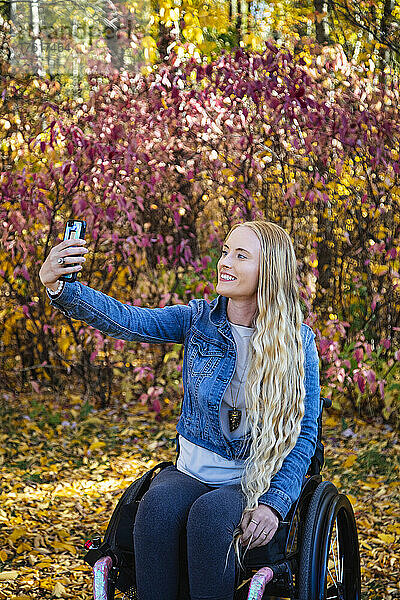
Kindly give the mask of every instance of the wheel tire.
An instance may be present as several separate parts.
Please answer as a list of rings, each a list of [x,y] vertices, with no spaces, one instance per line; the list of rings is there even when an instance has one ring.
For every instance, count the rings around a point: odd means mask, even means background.
[[[361,594],[361,585],[360,564],[357,531],[352,507],[348,499],[345,495],[332,492],[335,487],[331,484],[320,491],[318,498],[312,499],[307,516],[305,533],[302,546],[300,560],[300,567],[299,600],[325,600],[329,598],[337,600],[360,600]]]
[[[301,542],[298,581],[298,586],[299,600],[319,600],[317,593],[318,577],[318,569],[316,563],[319,555],[318,550],[321,545],[324,533],[324,525],[325,521],[324,517],[327,513],[329,506],[338,494],[336,487],[330,481],[324,481],[318,485],[311,499],[306,518]]]
[[[321,599],[330,598],[341,600],[361,600],[361,579],[359,549],[357,532],[353,509],[347,497],[343,494],[339,494],[332,502],[326,520],[325,539],[320,553],[321,567],[319,586]]]

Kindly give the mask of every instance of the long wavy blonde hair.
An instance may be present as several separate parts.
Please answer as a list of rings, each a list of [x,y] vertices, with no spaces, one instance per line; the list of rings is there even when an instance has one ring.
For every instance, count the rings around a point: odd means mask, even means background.
[[[293,244],[287,232],[275,223],[264,221],[249,221],[233,226],[228,235],[238,227],[246,226],[256,233],[261,245],[259,274],[257,293],[257,310],[252,324],[255,328],[250,341],[250,365],[245,387],[245,393],[250,440],[250,453],[245,463],[241,484],[246,503],[245,512],[257,509],[259,497],[269,489],[272,477],[279,471],[285,458],[294,447],[300,433],[300,426],[304,413],[304,359],[301,334],[301,326],[303,319],[296,276],[297,264]],[[240,536],[242,532],[238,527],[234,533],[233,541],[236,555],[240,564]]]

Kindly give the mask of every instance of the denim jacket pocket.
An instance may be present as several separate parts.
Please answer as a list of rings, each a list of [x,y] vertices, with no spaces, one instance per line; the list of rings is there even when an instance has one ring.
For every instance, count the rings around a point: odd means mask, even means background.
[[[188,368],[190,373],[195,376],[201,375],[208,376],[213,373],[218,363],[225,354],[227,352],[220,346],[215,344],[214,340],[209,340],[202,336],[194,333],[191,338],[188,347]]]

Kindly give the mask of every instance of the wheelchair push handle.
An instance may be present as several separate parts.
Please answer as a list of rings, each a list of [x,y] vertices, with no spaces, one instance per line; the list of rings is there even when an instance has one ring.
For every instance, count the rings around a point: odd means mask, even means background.
[[[97,561],[93,567],[93,590],[94,600],[108,600],[108,585],[109,575],[113,566],[111,556],[104,556]]]
[[[265,588],[268,582],[269,582],[273,579],[274,573],[270,567],[263,567],[252,577],[249,589],[247,600],[262,600]]]
[[[322,404],[324,409],[330,408],[332,405],[332,400],[329,398],[323,397],[322,400]]]

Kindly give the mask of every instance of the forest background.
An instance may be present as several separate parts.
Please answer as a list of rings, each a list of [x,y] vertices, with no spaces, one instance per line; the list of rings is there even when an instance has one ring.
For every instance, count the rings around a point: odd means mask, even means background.
[[[129,304],[157,307],[215,296],[216,266],[224,234],[238,221],[265,218],[285,227],[294,240],[305,322],[314,329],[321,362],[322,395],[332,398],[332,408],[324,418],[324,438],[327,444],[326,475],[353,499],[360,531],[366,598],[400,598],[395,567],[400,529],[394,522],[398,472],[400,325],[399,295],[400,227],[400,157],[399,82],[400,6],[394,1],[223,1],[175,0],[140,2],[49,2],[0,2],[1,77],[0,160],[0,316],[1,459],[4,478],[0,524],[4,543],[0,552],[0,579],[8,582],[0,597],[61,597],[74,589],[74,597],[88,598],[89,574],[80,564],[74,547],[101,515],[100,529],[105,524],[117,493],[157,456],[173,456],[175,425],[182,396],[182,346],[169,344],[151,345],[114,340],[52,309],[37,274],[48,251],[62,236],[65,221],[72,217],[87,220],[89,255],[79,281]],[[42,531],[47,518],[52,534]]]

